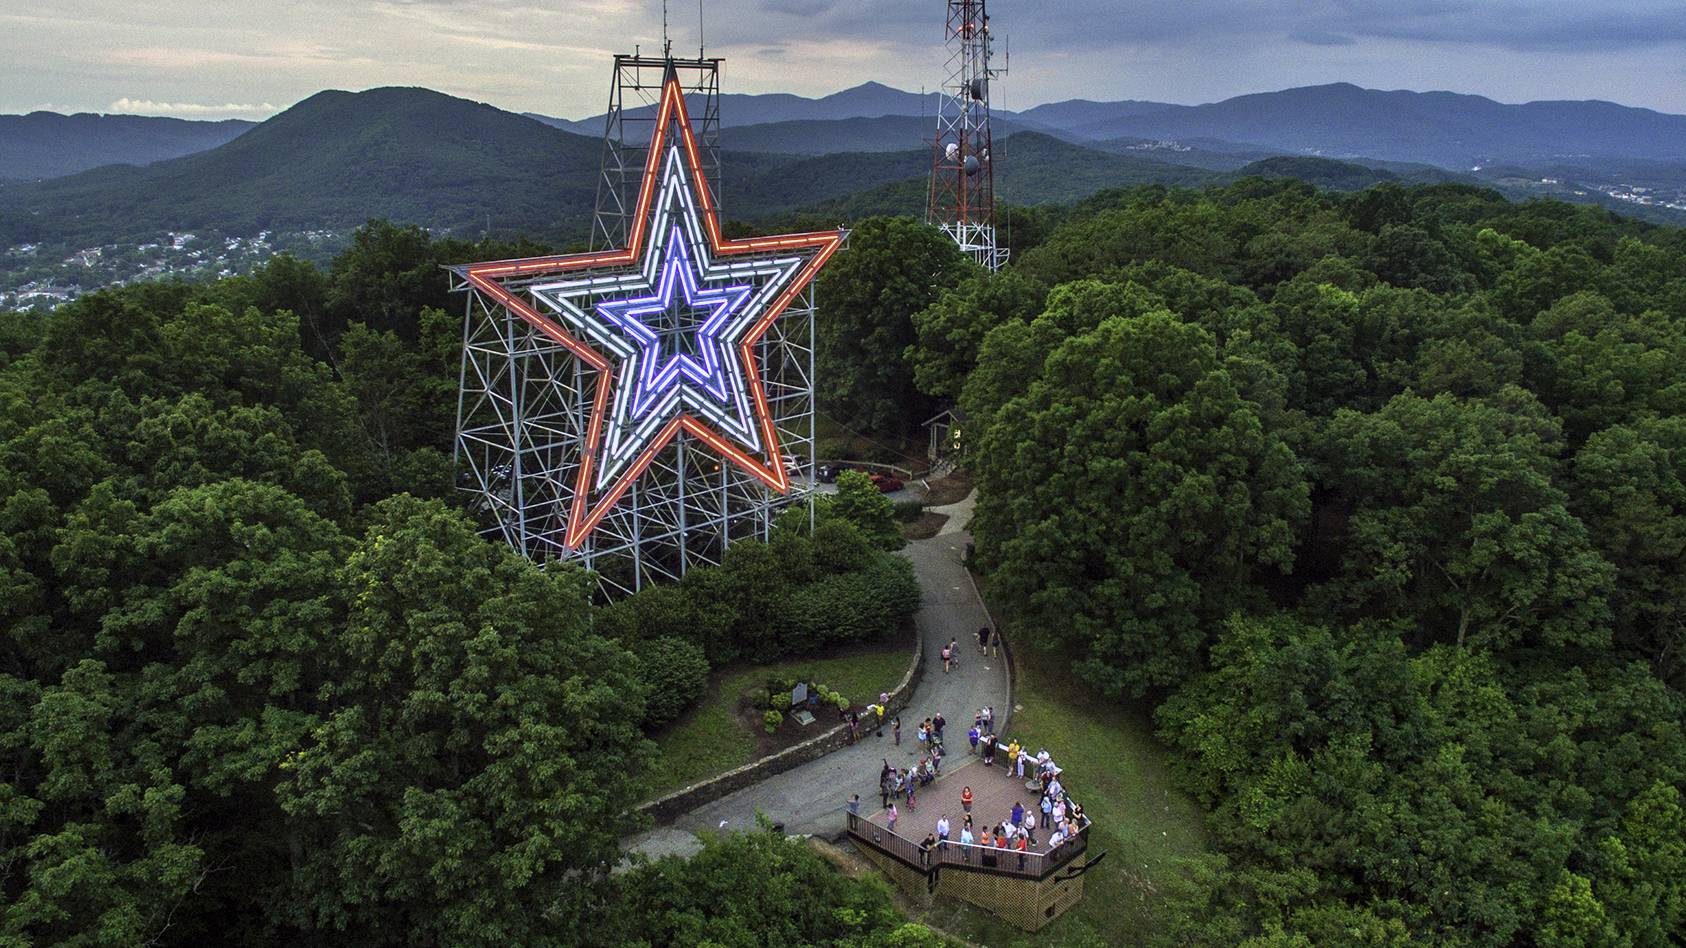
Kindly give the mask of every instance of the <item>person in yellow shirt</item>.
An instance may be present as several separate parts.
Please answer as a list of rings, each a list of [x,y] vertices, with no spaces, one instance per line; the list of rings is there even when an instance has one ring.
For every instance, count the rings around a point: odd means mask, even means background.
[[[1008,745],[1007,752],[1009,760],[1009,767],[1012,768],[1016,766],[1020,755],[1021,747],[1018,741],[1014,740]],[[1020,774],[1022,777],[1022,770]]]

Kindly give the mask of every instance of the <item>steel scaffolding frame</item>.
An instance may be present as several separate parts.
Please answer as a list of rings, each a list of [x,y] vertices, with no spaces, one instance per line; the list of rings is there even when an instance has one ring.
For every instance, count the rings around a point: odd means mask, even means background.
[[[1005,264],[1009,250],[997,246],[993,174],[996,155],[992,151],[989,98],[991,81],[1006,72],[991,67],[992,38],[984,0],[947,0],[946,39],[948,52],[946,81],[941,85],[928,194],[927,221],[947,233],[966,255],[993,271]]]
[[[769,413],[784,455],[792,456],[789,493],[778,495],[685,430],[663,449],[580,545],[570,550],[565,540],[601,371],[454,272],[454,288],[466,291],[456,453],[462,489],[471,493],[486,535],[497,536],[534,561],[574,560],[594,572],[602,595],[612,597],[639,590],[650,583],[678,580],[693,566],[718,563],[733,542],[768,538],[774,518],[793,505],[811,505],[815,442],[813,286],[807,284],[755,345]],[[693,113],[700,160],[715,207],[719,208],[719,59],[673,59],[623,55],[616,56],[592,239],[593,249],[626,247],[666,76],[678,75]],[[531,290],[544,278],[503,280],[502,289],[540,308]],[[578,330],[558,320],[556,328],[589,345]]]
[[[625,247],[664,83],[670,71],[679,78],[685,93],[703,169],[716,207],[722,207],[720,152],[719,77],[720,58],[677,59],[633,54],[616,54],[605,123],[604,143],[591,242],[592,250]]]

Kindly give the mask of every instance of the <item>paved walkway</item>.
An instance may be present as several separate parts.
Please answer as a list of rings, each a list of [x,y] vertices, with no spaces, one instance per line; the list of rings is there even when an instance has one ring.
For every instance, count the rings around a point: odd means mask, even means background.
[[[938,532],[938,538],[956,533],[967,533],[965,542],[969,542],[969,525],[975,505],[977,493],[974,488],[965,498],[955,503],[943,506],[927,508],[927,511],[947,515],[948,518]]]
[[[688,852],[695,844],[679,832],[753,827],[757,810],[785,825],[787,832],[832,835],[842,831],[844,806],[851,793],[860,794],[864,814],[878,809],[877,779],[885,758],[897,766],[912,766],[920,746],[914,734],[920,721],[941,711],[948,720],[945,735],[952,765],[965,759],[965,734],[978,707],[994,706],[998,729],[1005,727],[1010,711],[1003,660],[982,658],[976,650],[975,631],[988,620],[961,560],[970,538],[962,527],[971,507],[971,497],[942,509],[959,527],[929,539],[911,542],[902,552],[912,561],[924,596],[915,621],[926,646],[927,662],[906,709],[902,711],[903,731],[901,747],[893,745],[888,725],[881,740],[868,731],[860,742],[741,790],[678,818],[673,824],[628,840],[625,847],[654,855]],[[952,637],[959,640],[961,661],[953,671],[945,675],[939,653]]]

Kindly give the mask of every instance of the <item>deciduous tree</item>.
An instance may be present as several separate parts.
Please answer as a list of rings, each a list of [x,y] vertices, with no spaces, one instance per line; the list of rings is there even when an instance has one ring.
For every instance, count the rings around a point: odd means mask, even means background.
[[[1132,318],[1111,318],[1062,342],[1049,354],[1027,390],[994,413],[978,441],[976,460],[980,494],[974,525],[981,560],[997,573],[997,584],[1024,628],[1033,630],[1041,645],[1074,649],[1084,676],[1108,693],[1135,693],[1178,681],[1199,666],[1209,623],[1248,601],[1255,570],[1290,567],[1295,529],[1308,510],[1305,480],[1294,454],[1261,424],[1255,406],[1239,396],[1207,331],[1161,312]]]

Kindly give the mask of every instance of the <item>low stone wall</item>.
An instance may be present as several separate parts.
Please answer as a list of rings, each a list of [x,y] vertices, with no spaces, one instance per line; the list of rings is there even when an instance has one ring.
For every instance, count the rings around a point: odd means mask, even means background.
[[[688,812],[743,788],[821,757],[840,748],[847,724],[839,723],[812,738],[779,752],[639,805],[633,812],[649,815],[657,825],[663,825]],[[887,720],[903,709],[923,669],[925,657],[923,637],[915,631],[915,655],[901,682],[891,691],[886,713]],[[863,734],[868,732],[863,723]]]

